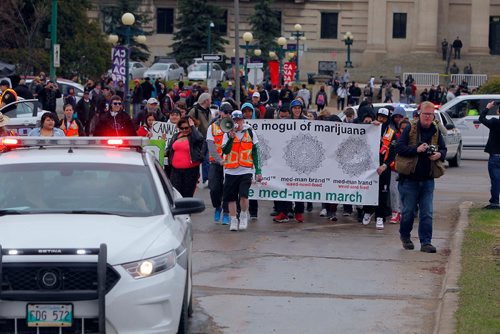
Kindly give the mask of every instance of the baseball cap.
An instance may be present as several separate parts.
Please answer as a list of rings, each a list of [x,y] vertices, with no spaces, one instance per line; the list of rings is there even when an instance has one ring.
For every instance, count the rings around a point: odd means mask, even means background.
[[[243,119],[243,114],[240,110],[236,110],[234,111],[233,111],[231,115],[232,119]]]
[[[260,93],[258,92],[254,92],[252,96],[252,97],[256,97],[260,98]]]
[[[380,108],[377,113],[377,115],[383,115],[388,117],[389,115],[389,110],[386,108]]]
[[[150,104],[159,104],[158,100],[155,98],[151,98],[147,100],[147,103]]]

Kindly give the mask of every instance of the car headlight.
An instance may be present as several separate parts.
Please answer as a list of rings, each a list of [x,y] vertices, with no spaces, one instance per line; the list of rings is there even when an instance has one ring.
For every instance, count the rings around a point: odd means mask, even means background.
[[[159,256],[138,261],[122,264],[122,266],[133,278],[138,279],[152,276],[159,273],[166,271],[172,268],[176,265],[176,253],[174,249],[168,252]]]

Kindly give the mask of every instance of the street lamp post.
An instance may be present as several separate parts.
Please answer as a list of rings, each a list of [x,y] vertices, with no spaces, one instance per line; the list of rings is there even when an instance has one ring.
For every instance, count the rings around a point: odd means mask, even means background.
[[[212,22],[211,21],[208,27],[208,35],[207,48],[208,54],[211,54],[211,31],[214,26],[214,23]],[[209,62],[207,62],[207,68],[206,72],[207,84],[208,86],[208,81],[210,73],[211,63]]]
[[[122,15],[121,20],[124,27],[116,29],[118,33],[124,37],[125,44],[126,50],[125,79],[125,83],[124,100],[125,109],[128,113],[130,112],[129,95],[129,73],[130,51],[130,39],[133,35],[135,41],[142,44],[146,42],[146,37],[142,33],[142,31],[140,35],[134,35],[131,30],[131,26],[135,23],[135,16],[131,13],[126,13]],[[119,39],[118,35],[112,34],[108,36],[108,41],[113,44],[117,43]]]
[[[253,34],[250,32],[245,32],[243,35],[243,39],[245,43],[245,51],[244,70],[244,76],[245,86],[247,86],[248,78],[248,56],[249,44],[252,42],[253,38]]]
[[[344,42],[347,47],[347,59],[345,63],[345,68],[353,68],[352,63],[350,59],[350,48],[353,43],[353,37],[352,33],[348,31],[344,36]]]
[[[305,34],[302,30],[302,26],[299,23],[295,24],[294,29],[295,30],[292,34],[292,38],[290,39],[295,39],[296,41],[296,53],[297,51],[296,58],[296,71],[295,76],[297,84],[299,81],[299,41],[301,40],[305,40]]]

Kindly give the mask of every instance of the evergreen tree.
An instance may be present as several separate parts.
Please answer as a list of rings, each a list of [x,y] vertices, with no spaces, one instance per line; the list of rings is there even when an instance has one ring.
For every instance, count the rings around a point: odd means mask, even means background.
[[[135,22],[131,27],[132,36],[136,36],[142,34],[146,36],[152,35],[152,32],[143,31],[143,27],[151,21],[150,12],[140,11],[139,7],[142,1],[138,0],[118,0],[116,6],[105,6],[101,4],[101,8],[100,9],[104,24],[104,30],[107,35],[115,33],[119,36],[119,44],[125,44],[123,33],[119,33],[123,26],[121,20],[122,14],[129,12],[133,14],[135,18]],[[130,38],[131,51],[130,56],[131,60],[140,61],[146,61],[149,59],[150,49],[144,44],[137,43],[134,38]]]
[[[272,10],[271,5],[274,0],[259,0],[255,6],[255,10],[254,14],[250,16],[250,22],[254,39],[253,44],[258,46],[261,50],[263,54],[259,57],[263,60],[266,69],[267,69],[267,62],[269,59],[269,51],[273,51],[278,48],[277,38],[281,36],[281,29],[280,22],[278,17],[279,13]],[[267,70],[264,72],[267,73]]]
[[[211,29],[211,52],[216,53],[220,52],[224,53],[224,45],[229,43],[223,38],[217,27],[223,24],[223,13],[219,6],[212,5],[206,0],[179,0],[179,13],[178,22],[176,25],[177,30],[174,34],[174,42],[171,46],[173,50],[172,54],[174,55],[178,63],[183,66],[187,66],[193,58],[199,57],[204,53],[208,53],[208,31],[210,22],[213,22],[215,27]]]
[[[58,7],[58,42],[61,46],[61,67],[57,69],[57,75],[69,78],[76,74],[82,79],[89,78],[98,78],[109,68],[111,61],[111,47],[107,40],[107,36],[104,35],[96,22],[89,22],[87,15],[87,11],[91,8],[91,4],[89,0],[81,0],[76,2],[60,1]]]

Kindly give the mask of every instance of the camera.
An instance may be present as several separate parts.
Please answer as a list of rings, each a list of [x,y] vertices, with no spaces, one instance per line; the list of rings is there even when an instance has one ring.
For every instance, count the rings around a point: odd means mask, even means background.
[[[429,145],[426,150],[425,153],[430,156],[431,155],[433,155],[438,149],[436,145]]]

